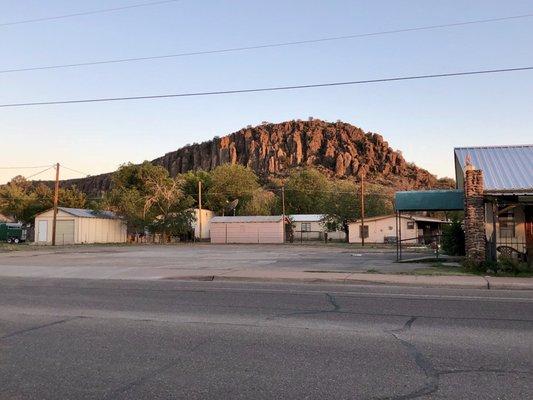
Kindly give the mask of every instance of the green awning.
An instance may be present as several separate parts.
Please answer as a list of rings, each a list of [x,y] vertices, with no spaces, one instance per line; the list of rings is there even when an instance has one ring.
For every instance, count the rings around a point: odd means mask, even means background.
[[[407,211],[460,211],[464,210],[464,190],[427,190],[425,191],[404,191],[395,193],[395,209],[400,212]]]

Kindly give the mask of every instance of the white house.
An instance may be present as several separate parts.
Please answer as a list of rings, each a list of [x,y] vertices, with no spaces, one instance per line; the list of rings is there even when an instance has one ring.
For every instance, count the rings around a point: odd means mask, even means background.
[[[392,215],[379,216],[364,219],[364,228],[362,228],[360,220],[353,222],[349,224],[349,243],[361,243],[362,234],[364,229],[365,243],[395,243],[397,238],[396,225],[396,217],[393,213]],[[401,215],[399,224],[402,234],[402,240],[406,243],[414,244],[417,243],[429,243],[434,240],[434,236],[441,234],[443,224],[449,223],[439,219],[416,215]]]
[[[211,243],[225,244],[234,243],[284,243],[285,239],[285,222],[283,216],[218,216],[211,219],[210,232]]]
[[[294,241],[303,240],[324,240],[326,231],[328,235],[328,239],[342,240],[346,237],[343,231],[338,231],[328,232],[323,223],[324,215],[322,214],[293,214],[288,216],[293,226]]]
[[[56,244],[60,245],[67,244],[98,243],[122,243],[127,241],[127,228],[125,222],[113,213],[108,211],[97,212],[92,210],[60,207],[58,209],[56,228]],[[53,208],[37,215],[35,218],[35,242],[42,244],[52,244]]]

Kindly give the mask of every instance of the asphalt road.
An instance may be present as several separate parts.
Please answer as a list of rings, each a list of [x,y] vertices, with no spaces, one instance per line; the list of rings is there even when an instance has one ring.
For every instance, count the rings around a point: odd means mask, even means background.
[[[64,247],[53,248],[36,246],[22,247],[20,251],[0,253],[0,276],[21,277],[107,279],[153,279],[170,278],[180,275],[193,275],[224,274],[239,270],[254,271],[271,271],[269,270],[344,272],[348,273],[374,271],[388,273],[407,272],[425,265],[414,263],[396,263],[396,254],[394,249],[376,249],[332,244],[327,246],[318,244],[300,245],[222,245],[200,244],[179,244],[164,246],[159,245],[105,246],[99,245]],[[405,252],[406,258],[417,254]]]
[[[224,283],[220,282],[40,280],[3,278],[0,283],[0,399],[375,399],[524,399],[533,397],[533,293],[524,291],[454,290],[373,286]]]

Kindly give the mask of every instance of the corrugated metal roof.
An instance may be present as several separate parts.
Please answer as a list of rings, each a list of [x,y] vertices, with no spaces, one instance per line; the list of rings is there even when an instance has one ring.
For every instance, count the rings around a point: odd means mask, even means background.
[[[476,147],[467,147],[455,148],[454,152],[456,160],[462,171],[456,171],[456,175],[460,173],[464,175],[466,156],[470,155],[472,164],[475,168],[483,171],[485,191],[490,192],[533,192],[533,145],[517,145],[515,146],[498,146]]]
[[[324,218],[324,214],[293,214],[288,216],[292,221],[297,222],[320,222]]]
[[[400,218],[422,222],[430,222],[445,223],[449,223],[438,218],[426,217],[417,215],[407,214],[401,214]],[[375,221],[386,219],[395,219],[397,215],[393,214],[385,215],[365,218],[365,223]],[[351,224],[360,224],[361,220],[359,219],[355,221],[349,223]]]
[[[70,208],[64,207],[58,207],[58,209],[74,216],[85,218],[91,218],[114,219],[118,219],[118,216],[112,212],[108,211],[100,211],[98,212],[93,210],[87,209]]]
[[[213,217],[210,222],[211,224],[216,223],[235,223],[256,222],[260,223],[269,222],[277,222],[281,221],[283,217],[280,215],[278,216],[221,216]]]

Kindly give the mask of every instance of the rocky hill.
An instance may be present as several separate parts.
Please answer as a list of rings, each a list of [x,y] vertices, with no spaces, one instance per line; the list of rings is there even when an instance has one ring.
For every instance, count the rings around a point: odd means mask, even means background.
[[[365,132],[359,128],[344,122],[329,123],[321,120],[314,119],[307,121],[291,121],[280,123],[267,123],[254,127],[249,126],[229,135],[198,144],[188,145],[152,161],[155,164],[164,166],[172,176],[196,169],[210,170],[224,163],[237,163],[250,167],[262,178],[286,176],[292,168],[311,166],[318,168],[332,177],[343,178],[355,178],[364,172],[368,181],[400,189],[436,188],[450,185],[438,180],[435,176],[411,163],[406,162],[399,151],[394,151],[379,134]],[[75,184],[84,191],[92,194],[101,193],[109,189],[111,183],[110,174],[103,174],[83,179],[64,181],[65,186]]]

